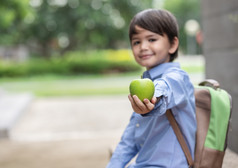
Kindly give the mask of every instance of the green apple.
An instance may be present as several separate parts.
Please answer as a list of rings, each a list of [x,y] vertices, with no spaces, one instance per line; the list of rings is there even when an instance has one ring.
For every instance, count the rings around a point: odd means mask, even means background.
[[[151,82],[153,81],[147,78],[143,78],[145,79],[136,79],[132,81],[131,82],[129,87],[130,93],[133,97],[133,95],[137,95],[138,98],[143,102],[144,98],[145,99],[151,100],[154,94],[154,89],[155,91],[154,84],[155,83]]]

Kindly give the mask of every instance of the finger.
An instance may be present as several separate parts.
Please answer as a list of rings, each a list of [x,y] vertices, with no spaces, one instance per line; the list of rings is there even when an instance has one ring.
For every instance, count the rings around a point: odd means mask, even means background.
[[[154,95],[151,100],[151,103],[154,104],[157,102],[157,99]]]
[[[128,95],[128,97],[131,103],[131,105],[134,111],[136,112],[140,111],[140,110],[135,103],[134,100],[131,95]]]
[[[154,109],[154,104],[149,101],[148,99],[144,99],[144,103],[146,106],[149,112],[150,111]]]
[[[147,109],[144,103],[135,95],[133,95],[133,98],[134,102],[136,105],[141,111],[145,111]]]
[[[128,98],[130,101],[131,102],[132,101],[132,97],[130,93],[128,96]]]

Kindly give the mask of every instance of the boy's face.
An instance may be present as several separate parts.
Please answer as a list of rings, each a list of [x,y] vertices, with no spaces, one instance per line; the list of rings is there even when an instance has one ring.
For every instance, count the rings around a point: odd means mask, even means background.
[[[175,52],[178,46],[175,46],[169,42],[169,40],[166,34],[162,36],[158,34],[142,28],[138,26],[135,27],[137,33],[132,36],[131,44],[134,57],[135,57],[136,62],[142,66],[147,68],[147,70],[148,70],[162,63],[169,62],[170,58],[170,54]]]

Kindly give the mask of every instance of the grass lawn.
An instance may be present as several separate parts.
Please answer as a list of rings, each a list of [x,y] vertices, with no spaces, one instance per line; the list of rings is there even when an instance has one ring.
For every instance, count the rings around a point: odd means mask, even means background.
[[[128,88],[131,81],[136,78],[140,78],[141,72],[136,72],[134,73],[117,74],[101,75],[87,75],[71,76],[67,76],[51,75],[41,76],[18,78],[4,78],[0,79],[0,87],[10,92],[30,92],[37,96],[75,96],[96,95],[119,94],[128,94],[129,90]],[[190,66],[192,65],[186,65],[181,67],[190,74],[198,74],[204,73],[204,66],[202,65]]]
[[[10,92],[30,92],[37,96],[82,96],[89,95],[124,94],[128,93],[128,88],[130,81],[141,76],[138,74],[116,74],[112,75],[90,75],[84,76],[86,75],[74,76],[56,76],[54,75],[40,76],[28,78],[9,79],[5,78],[0,80],[0,87]]]

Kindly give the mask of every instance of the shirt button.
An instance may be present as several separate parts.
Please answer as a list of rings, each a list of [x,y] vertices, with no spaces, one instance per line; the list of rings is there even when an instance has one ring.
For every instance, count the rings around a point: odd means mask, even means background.
[[[139,127],[141,125],[138,123],[137,122],[136,127]]]

